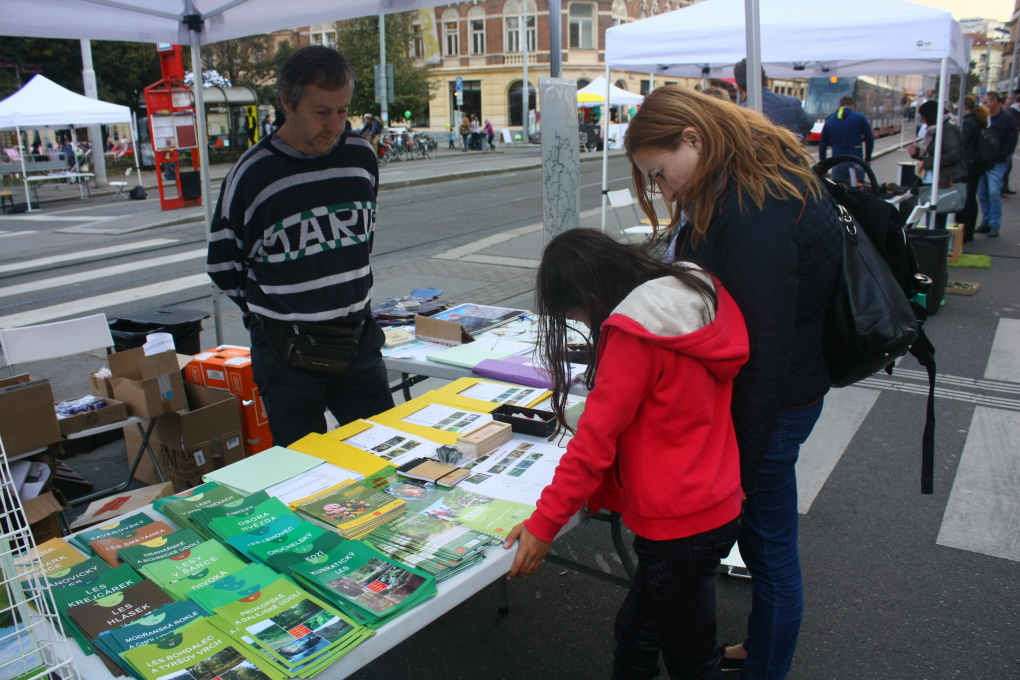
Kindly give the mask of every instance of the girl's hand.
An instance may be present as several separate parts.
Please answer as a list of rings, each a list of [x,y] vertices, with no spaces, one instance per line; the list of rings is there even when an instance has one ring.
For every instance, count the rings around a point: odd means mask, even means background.
[[[525,576],[534,573],[542,563],[549,549],[550,544],[537,538],[527,530],[522,522],[514,527],[508,535],[504,544],[504,549],[510,549],[519,538],[519,546],[514,563],[509,573],[510,579],[518,574]]]

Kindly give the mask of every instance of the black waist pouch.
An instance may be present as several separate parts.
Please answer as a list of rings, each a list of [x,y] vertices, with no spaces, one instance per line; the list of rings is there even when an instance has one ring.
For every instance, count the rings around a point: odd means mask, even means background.
[[[358,341],[364,325],[364,321],[350,327],[340,327],[294,321],[280,321],[262,317],[258,317],[270,345],[286,364],[299,369],[336,375],[345,374],[358,352]]]

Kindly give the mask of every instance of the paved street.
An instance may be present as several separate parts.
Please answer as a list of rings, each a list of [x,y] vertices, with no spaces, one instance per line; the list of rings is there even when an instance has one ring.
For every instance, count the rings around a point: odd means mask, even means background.
[[[938,349],[939,382],[935,495],[920,496],[920,441],[924,421],[927,379],[909,356],[895,371],[829,394],[822,417],[799,462],[802,558],[805,572],[806,616],[791,680],[891,678],[999,680],[1020,677],[1020,461],[1016,444],[1020,433],[1020,194],[1005,205],[1002,238],[980,237],[965,250],[993,255],[991,269],[950,269],[950,279],[982,283],[977,296],[947,296],[946,306],[927,323],[928,333]],[[410,288],[432,285],[445,289],[447,299],[531,307],[533,267],[541,252],[542,186],[536,150],[393,164],[383,170],[375,251],[376,299],[405,294]],[[171,304],[211,312],[202,224],[194,221],[133,231],[135,227],[168,220],[151,190],[147,202],[113,202],[105,195],[86,207],[73,200],[47,204],[40,214],[0,217],[0,327],[36,324],[101,311],[111,318],[131,310]],[[585,679],[607,677],[611,662],[613,618],[625,592],[620,588],[547,564],[534,576],[510,583],[511,616],[497,619],[494,588],[481,592],[354,676],[360,680],[387,678]],[[557,553],[622,577],[623,572],[604,523],[586,523],[553,546]],[[750,600],[749,581],[719,576],[719,637],[734,644],[741,639]],[[86,373],[103,362],[99,355],[24,367],[51,378],[57,399],[86,393]],[[583,226],[599,227],[601,162],[581,163]],[[238,315],[224,300],[224,343],[249,344]],[[630,187],[630,164],[617,154],[609,162],[610,189]],[[880,181],[892,181],[905,152],[893,152],[874,161]],[[475,173],[455,181],[407,186],[441,174]],[[120,476],[119,444],[103,453]],[[210,318],[201,337],[203,348],[215,344]],[[109,471],[81,469],[82,474],[98,480]],[[616,234],[616,219],[610,210],[606,228]],[[899,141],[880,140],[880,150]]]

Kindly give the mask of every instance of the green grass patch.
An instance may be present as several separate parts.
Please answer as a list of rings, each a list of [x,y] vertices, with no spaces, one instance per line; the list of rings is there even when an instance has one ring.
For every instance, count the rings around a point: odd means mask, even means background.
[[[967,268],[990,269],[991,265],[991,256],[982,254],[963,254],[958,262],[954,263],[948,263],[949,267]]]

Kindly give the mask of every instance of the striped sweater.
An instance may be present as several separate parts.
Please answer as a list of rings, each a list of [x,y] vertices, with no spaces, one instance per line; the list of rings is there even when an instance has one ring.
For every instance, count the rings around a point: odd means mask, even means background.
[[[247,327],[252,313],[273,319],[348,326],[370,316],[373,279],[370,264],[378,182],[378,165],[370,143],[347,131],[331,151],[319,157],[296,158],[273,145],[269,136],[245,152],[225,178],[213,219],[206,270],[216,285],[240,307]]]

